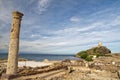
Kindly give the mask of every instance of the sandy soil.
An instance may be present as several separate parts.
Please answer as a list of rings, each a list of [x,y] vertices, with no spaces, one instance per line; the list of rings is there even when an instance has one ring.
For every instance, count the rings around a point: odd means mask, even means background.
[[[54,63],[52,62],[42,62],[30,61],[21,61],[19,62],[18,63],[18,67],[28,66],[33,67],[39,67],[51,65]]]

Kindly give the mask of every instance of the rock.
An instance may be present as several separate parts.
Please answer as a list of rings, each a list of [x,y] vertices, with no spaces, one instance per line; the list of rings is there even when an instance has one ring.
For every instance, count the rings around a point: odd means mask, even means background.
[[[115,65],[115,62],[112,62],[113,65]]]
[[[118,77],[120,80],[120,70],[118,71],[117,72]]]
[[[85,65],[86,62],[83,60],[77,60],[73,63],[76,65],[82,66],[86,66]]]
[[[49,60],[48,59],[44,59],[43,62],[49,62]]]
[[[2,76],[2,74],[6,72],[6,69],[4,68],[2,69],[0,69],[0,76]]]
[[[65,59],[67,60],[61,61],[64,62],[71,63],[70,59]]]
[[[62,65],[71,65],[71,61],[69,59],[65,59],[67,60],[62,61]]]

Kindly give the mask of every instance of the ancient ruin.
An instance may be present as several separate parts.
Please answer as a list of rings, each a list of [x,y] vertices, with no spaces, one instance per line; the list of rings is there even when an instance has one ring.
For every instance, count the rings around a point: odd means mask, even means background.
[[[98,47],[101,47],[102,46],[102,42],[98,42]]]
[[[9,52],[8,57],[7,69],[6,74],[13,75],[15,75],[17,73],[18,61],[18,57],[19,45],[19,41],[20,27],[23,14],[17,11],[14,11],[12,14],[12,26],[10,38],[9,49],[9,50],[8,54]]]
[[[24,66],[24,63],[22,67],[18,65],[18,56],[19,46],[19,42],[20,26],[23,14],[19,12],[16,11],[12,13],[13,20],[12,18],[12,26],[10,38],[9,51],[7,67],[7,70],[6,68],[6,64],[7,60],[5,59],[1,59],[0,62],[0,80],[119,80],[120,78],[120,54],[107,54],[112,52],[107,48],[104,46],[102,46],[102,42],[100,42],[99,41],[98,46],[91,48],[85,51],[82,51],[82,53],[88,53],[93,56],[94,59],[90,61],[89,59],[87,60],[81,59],[81,58],[74,60],[67,59],[62,61],[63,60],[57,61],[48,61],[50,60],[46,59],[42,62],[49,64],[48,63],[50,62],[50,65],[43,66],[43,63],[42,64],[39,62],[42,66],[37,66],[33,67],[29,65],[27,67],[26,64],[34,64],[33,62],[31,63],[26,63],[26,59],[21,59],[25,64]],[[100,54],[104,54],[104,55],[96,57],[98,53]],[[81,52],[76,54],[78,55],[78,58],[79,56]],[[20,60],[19,58],[19,62],[20,64]],[[88,57],[90,56],[88,55],[87,55]],[[28,60],[27,62],[29,62]],[[105,55],[106,54],[108,55]]]

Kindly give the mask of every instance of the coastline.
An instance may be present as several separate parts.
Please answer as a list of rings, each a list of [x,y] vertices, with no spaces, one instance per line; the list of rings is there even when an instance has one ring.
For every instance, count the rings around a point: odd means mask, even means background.
[[[62,61],[63,60],[51,60],[45,59],[42,61],[28,60],[24,58],[19,58],[18,61],[18,67],[26,67],[24,66],[33,67],[40,67],[53,65],[54,63],[58,63]],[[3,63],[6,67],[7,65],[7,59],[0,59],[0,63]]]
[[[48,59],[49,61],[56,60],[61,60],[70,59],[74,59],[75,58],[74,55],[64,55],[60,54],[62,55],[49,54],[25,54],[27,53],[21,54],[20,52],[19,57],[20,58],[21,58],[34,61],[34,60],[37,61],[43,61],[44,59]],[[9,54],[0,54],[0,59],[7,59],[8,55]]]
[[[16,76],[18,77],[12,80],[28,80],[26,79],[33,80],[65,80],[83,80],[81,79],[88,80],[119,80],[120,78],[120,54],[115,54],[110,57],[102,57],[98,58],[93,61],[89,62],[82,60],[68,60],[70,59],[62,60],[50,60],[50,61],[46,59],[43,61],[32,61],[24,59],[19,59],[18,66],[18,72],[19,76]],[[0,67],[2,71],[2,73],[5,73],[6,69],[6,64],[7,60],[0,60]],[[0,75],[2,75],[1,73]],[[99,77],[96,77],[97,76]]]

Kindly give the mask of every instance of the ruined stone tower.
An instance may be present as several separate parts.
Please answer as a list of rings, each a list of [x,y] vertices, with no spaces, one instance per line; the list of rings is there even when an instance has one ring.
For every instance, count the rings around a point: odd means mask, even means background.
[[[98,42],[98,47],[101,47],[102,46],[102,42]]]
[[[12,27],[10,37],[9,50],[8,54],[9,52],[8,57],[7,69],[6,74],[15,75],[17,73],[18,61],[18,57],[19,45],[19,41],[20,27],[23,14],[17,11],[14,11],[12,14]]]

